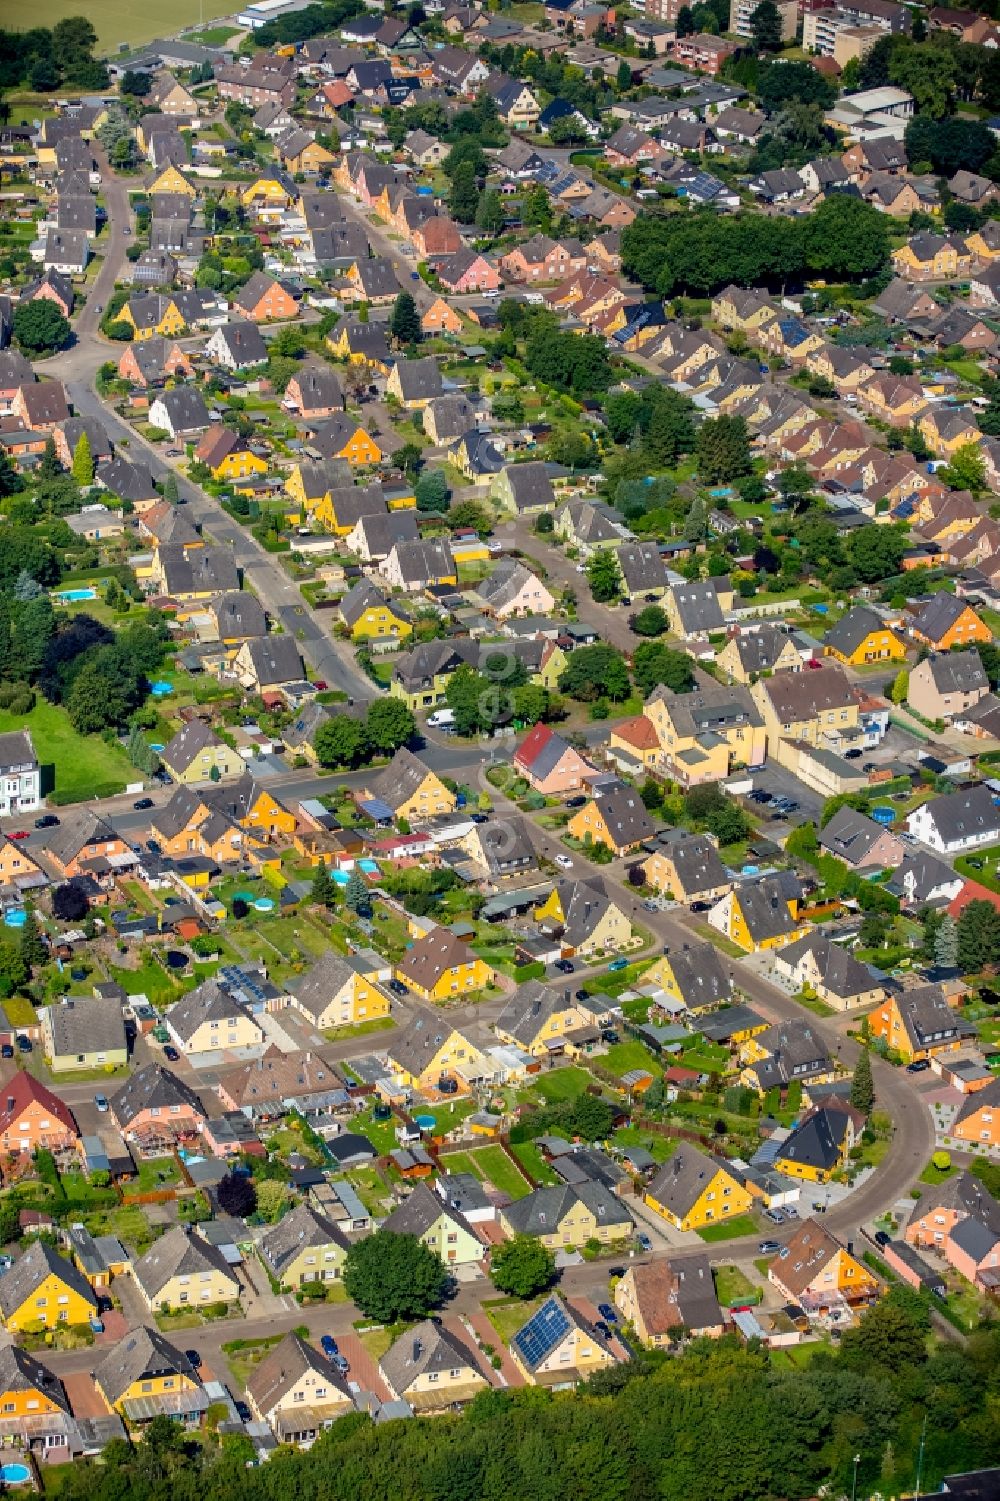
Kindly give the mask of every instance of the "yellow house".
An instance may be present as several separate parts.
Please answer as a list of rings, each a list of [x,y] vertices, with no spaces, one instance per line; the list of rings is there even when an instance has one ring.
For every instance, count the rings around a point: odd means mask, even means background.
[[[619,751],[628,764],[636,763],[647,771],[657,766],[661,757],[660,741],[653,723],[643,714],[623,722],[612,729],[609,741],[609,755],[613,756]]]
[[[246,1386],[247,1401],[254,1416],[272,1428],[281,1443],[308,1444],[340,1417],[353,1410],[353,1399],[344,1379],[326,1356],[296,1333],[291,1331],[270,1350],[251,1373]]]
[[[405,1087],[418,1090],[436,1087],[442,1076],[454,1078],[468,1089],[475,1080],[487,1078],[493,1067],[474,1043],[458,1030],[444,1023],[442,1014],[420,1007],[413,1007],[408,1024],[387,1036],[385,1050],[392,1072]]]
[[[880,661],[904,661],[906,654],[906,645],[880,616],[866,606],[856,606],[850,610],[824,636],[824,648],[827,653],[846,665],[857,666]]]
[[[634,1231],[634,1220],[623,1200],[599,1183],[584,1182],[577,1185],[562,1184],[551,1187],[543,1187],[513,1202],[499,1213],[500,1225],[508,1236],[531,1235],[553,1251],[569,1247],[580,1248],[593,1239],[606,1246],[630,1237]]]
[[[0,1413],[5,1421],[71,1414],[70,1405],[60,1380],[29,1352],[10,1343],[0,1350]]]
[[[691,1144],[684,1142],[650,1180],[644,1196],[645,1203],[677,1229],[685,1231],[696,1230],[742,1215],[752,1206],[752,1195],[735,1171],[722,1158],[706,1154]]]
[[[440,1412],[470,1400],[489,1385],[463,1342],[438,1322],[428,1319],[407,1330],[381,1358],[379,1363],[382,1376],[394,1397],[405,1401],[418,1413]]]
[[[874,1302],[883,1290],[879,1280],[870,1270],[811,1217],[800,1223],[785,1246],[769,1265],[767,1275],[782,1297],[814,1313],[847,1307],[858,1307]]]
[[[149,195],[163,193],[182,193],[193,199],[196,195],[196,189],[183,175],[174,164],[170,164],[146,185],[145,192]]]
[[[500,1041],[517,1047],[537,1057],[551,1057],[553,1045],[562,1044],[569,1033],[586,1026],[588,1022],[568,989],[532,980],[518,987],[495,1021],[494,1028]]]
[[[983,226],[965,237],[967,245],[974,259],[981,264],[988,265],[1000,255],[1000,236],[996,231],[996,226],[992,221],[988,221]]]
[[[345,322],[337,329],[331,331],[326,338],[327,348],[337,357],[353,363],[368,364],[380,375],[388,377],[393,366],[383,333],[379,325]]]
[[[222,741],[200,720],[193,719],[175,734],[160,754],[161,761],[176,783],[183,785],[191,785],[216,779],[214,772],[221,779],[241,777],[246,772],[246,763],[237,750]]]
[[[559,1295],[553,1293],[510,1342],[510,1354],[528,1384],[553,1387],[568,1386],[600,1369],[605,1369],[618,1363],[616,1355],[585,1319]]]
[[[896,273],[909,279],[948,279],[959,275],[959,257],[957,249],[951,239],[924,232],[891,253],[891,260]]]
[[[809,1111],[781,1145],[774,1161],[775,1170],[805,1182],[825,1183],[846,1166],[849,1154],[856,1141],[854,1119],[849,1110],[819,1107]]]
[[[434,927],[407,949],[393,971],[395,977],[405,983],[420,997],[429,1001],[446,1001],[459,995],[483,990],[494,981],[495,975],[490,966],[449,929]]]
[[[349,1243],[332,1222],[306,1203],[300,1203],[264,1234],[257,1246],[259,1256],[270,1275],[284,1289],[296,1289],[307,1283],[340,1281]]]
[[[917,426],[925,441],[938,458],[950,459],[960,447],[970,444],[978,444],[983,437],[976,422],[961,411],[954,409],[936,409],[930,408],[919,418]]]
[[[591,800],[575,812],[566,825],[569,834],[584,843],[597,843],[605,846],[617,857],[636,848],[655,833],[655,825],[636,791],[624,785],[612,789]]]
[[[410,822],[424,822],[437,815],[454,812],[457,797],[440,779],[437,775],[406,748],[402,747],[396,753],[391,763],[372,780],[359,796],[366,800],[376,800],[386,803],[395,819],[403,818]]]
[[[381,463],[384,455],[375,437],[365,429],[361,423],[349,417],[341,419],[328,419],[325,428],[328,439],[332,437],[331,457],[345,459],[354,467],[376,466]]]
[[[718,684],[681,695],[673,694],[661,687],[654,690],[645,704],[644,715],[652,721],[659,738],[665,765],[686,786],[722,779],[735,765],[758,766],[765,761],[767,738],[761,717],[747,690],[737,683],[728,687]],[[706,712],[712,726],[712,736],[704,735]]]
[[[187,1306],[196,1307],[216,1303],[234,1304],[239,1300],[240,1285],[234,1272],[218,1249],[178,1224],[165,1233],[133,1266],[133,1279],[149,1308],[155,1312]]]
[[[276,177],[262,176],[255,179],[241,190],[240,196],[242,207],[254,209],[267,208],[276,210],[289,208],[294,201],[286,186]]]
[[[412,633],[412,623],[393,601],[385,596],[370,579],[362,579],[341,599],[338,613],[355,641],[375,639],[404,639]]]
[[[455,1211],[425,1183],[417,1183],[413,1190],[383,1222],[382,1228],[395,1233],[413,1235],[434,1252],[448,1265],[479,1265],[485,1254],[485,1245],[475,1234],[467,1221]]]
[[[715,846],[705,834],[691,834],[675,829],[664,834],[654,853],[648,856],[643,865],[646,882],[662,893],[670,892],[674,899],[684,902],[700,901],[713,902],[725,896],[732,884]]]
[[[127,323],[133,328],[135,340],[141,341],[156,336],[175,337],[181,334],[186,326],[183,317],[170,297],[156,293],[146,293],[129,299],[118,314],[119,320]]]
[[[216,480],[235,480],[266,473],[269,466],[266,458],[255,451],[231,429],[221,425],[209,428],[196,446],[194,456],[195,460],[207,466]]]
[[[708,922],[747,952],[758,952],[782,947],[809,932],[810,925],[801,921],[797,915],[802,892],[797,880],[790,871],[736,885],[708,914]]]
[[[319,1029],[327,1029],[389,1016],[390,1012],[390,998],[377,982],[380,971],[373,971],[369,963],[352,955],[345,956],[328,949],[305,974],[292,977],[287,986],[292,998],[293,1006],[304,1015]],[[388,963],[385,965],[385,979],[389,977]]]
[[[841,667],[832,664],[800,673],[784,673],[756,682],[749,691],[760,712],[769,735],[776,739],[787,739],[815,746],[823,739],[852,736],[859,724],[859,704]]]
[[[156,1415],[157,1408],[166,1416],[184,1409],[184,1394],[201,1393],[201,1384],[188,1358],[155,1327],[141,1325],[131,1331],[101,1359],[93,1374],[94,1384],[110,1408],[131,1419]]]
[[[88,1281],[74,1264],[60,1256],[47,1244],[36,1240],[31,1246],[0,1279],[0,1310],[5,1328],[11,1333],[31,1332],[60,1324],[77,1325],[86,1324],[97,1313],[98,1300]]]
[[[289,156],[283,149],[282,154],[286,168],[294,174],[303,173],[309,174],[318,172],[332,164],[335,159],[332,153],[311,137],[301,149],[296,149]],[[295,131],[295,137],[302,136],[305,132]]]
[[[457,538],[453,536],[450,540],[451,553],[456,564],[460,566],[480,562],[488,562],[491,556],[485,540],[476,535],[468,538]]]
[[[802,667],[802,657],[791,636],[775,627],[764,625],[759,630],[743,632],[730,638],[715,661],[723,676],[723,680],[748,685],[764,672],[775,673],[786,671],[799,671]]]
[[[564,955],[619,951],[629,945],[632,935],[631,922],[625,911],[610,898],[599,876],[584,880],[559,882],[543,903],[533,910],[535,921],[555,925],[562,929],[560,941]]]

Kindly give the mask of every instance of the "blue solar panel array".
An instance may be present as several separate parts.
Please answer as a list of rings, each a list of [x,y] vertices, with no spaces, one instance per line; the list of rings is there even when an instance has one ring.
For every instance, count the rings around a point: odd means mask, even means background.
[[[563,1306],[554,1297],[548,1299],[514,1338],[514,1342],[525,1363],[532,1368],[540,1364],[565,1336],[571,1328],[570,1320]]]
[[[262,1002],[266,1000],[266,994],[254,975],[245,972],[236,965],[227,965],[220,967],[219,978],[226,987],[232,991],[243,991],[254,999]]]

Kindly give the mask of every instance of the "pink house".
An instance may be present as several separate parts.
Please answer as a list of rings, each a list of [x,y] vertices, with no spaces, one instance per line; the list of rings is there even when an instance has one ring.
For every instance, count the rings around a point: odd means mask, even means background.
[[[945,1257],[953,1268],[971,1284],[979,1285],[980,1273],[1000,1269],[1000,1231],[991,1228],[981,1220],[971,1216],[964,1220],[953,1229],[945,1246]]]
[[[596,775],[595,769],[566,741],[544,724],[538,724],[531,730],[515,753],[513,764],[520,774],[524,776],[534,790],[545,795],[557,795],[578,791],[587,786],[589,779]]]
[[[438,278],[445,288],[454,294],[499,290],[502,281],[496,269],[479,253],[466,249],[435,262],[434,269]]]

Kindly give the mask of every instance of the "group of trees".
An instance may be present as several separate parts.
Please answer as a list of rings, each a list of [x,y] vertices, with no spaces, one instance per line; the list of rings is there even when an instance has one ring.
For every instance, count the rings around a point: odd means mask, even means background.
[[[918,114],[908,122],[904,138],[908,161],[917,166],[925,164],[938,175],[949,178],[962,169],[977,173],[982,172],[996,152],[997,142],[992,132],[985,124],[978,121],[955,117],[936,119],[927,114]]]
[[[884,216],[863,201],[839,195],[826,199],[814,212],[794,219],[747,212],[722,217],[710,210],[654,218],[642,215],[621,233],[624,269],[661,296],[712,293],[731,283],[781,289],[808,276],[855,282],[881,274],[888,262],[889,240]]]
[[[106,65],[92,57],[98,34],[88,18],[78,15],[61,19],[52,27],[37,26],[21,31],[0,30],[0,89],[7,90],[22,86],[47,94],[65,84],[73,84],[85,89],[100,89],[108,84]]]
[[[14,338],[22,351],[29,359],[61,349],[69,338],[70,324],[60,309],[49,297],[17,302],[14,313]]]
[[[116,633],[84,612],[56,626],[49,599],[39,596],[20,603],[0,594],[0,677],[35,682],[49,701],[64,705],[75,728],[82,734],[123,727],[148,694],[148,677],[161,663],[169,636],[164,622],[157,617],[127,625]]]
[[[391,755],[414,736],[415,722],[411,712],[401,700],[387,696],[374,699],[369,703],[363,718],[340,712],[325,720],[315,732],[313,746],[322,767],[352,768],[369,761],[372,756]]]
[[[526,667],[513,651],[499,647],[485,655],[478,670],[467,665],[459,667],[449,680],[446,691],[446,704],[454,712],[456,733],[467,736],[489,734],[498,727],[516,721],[524,725],[560,718],[564,712],[561,701],[542,686],[530,682]]]
[[[546,309],[506,300],[501,305],[498,316],[504,335],[498,342],[501,352],[512,355],[517,352],[518,340],[523,340],[523,362],[534,377],[558,390],[577,396],[598,395],[607,391],[613,380],[613,369],[604,341],[595,335],[579,335],[560,330],[558,316]]]
[[[954,112],[958,104],[976,100],[992,111],[1000,107],[1000,62],[994,49],[963,43],[942,29],[926,40],[919,36],[893,34],[884,36],[862,58],[857,70],[857,80],[865,89],[892,84],[912,92],[917,114],[939,119]]]
[[[1000,965],[1000,911],[988,900],[974,900],[965,905],[956,921],[941,912],[924,913],[924,941],[925,953],[930,961],[959,968],[963,974],[975,974]]]

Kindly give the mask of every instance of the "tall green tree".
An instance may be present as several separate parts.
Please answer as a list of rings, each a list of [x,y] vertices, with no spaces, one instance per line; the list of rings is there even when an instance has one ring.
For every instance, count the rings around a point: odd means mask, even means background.
[[[607,603],[617,600],[621,595],[621,576],[613,553],[608,549],[598,549],[590,558],[586,566],[588,579],[594,600],[599,603]]]
[[[502,1245],[495,1247],[491,1255],[490,1272],[491,1279],[498,1290],[518,1298],[530,1298],[543,1291],[554,1281],[556,1268],[554,1254],[535,1236],[517,1235]]]
[[[20,953],[25,965],[30,972],[44,965],[48,959],[48,949],[40,930],[34,904],[28,903],[26,907],[25,920],[20,932],[19,947]]]
[[[462,161],[457,166],[453,175],[448,200],[449,211],[459,224],[470,224],[474,221],[479,199],[479,192],[475,169],[471,161]]]
[[[850,1096],[850,1104],[866,1115],[870,1115],[874,1105],[874,1087],[870,1055],[867,1048],[862,1048],[853,1075]]]
[[[336,889],[327,866],[321,862],[316,868],[311,885],[310,900],[316,904],[328,907],[333,904]]]
[[[56,304],[47,297],[18,302],[15,308],[13,321],[14,337],[21,350],[29,357],[50,353],[63,347],[70,334],[69,322]]]
[[[371,900],[367,882],[356,867],[351,871],[345,891],[345,903],[348,908],[360,916],[369,916],[371,912]]]
[[[724,414],[704,421],[698,432],[696,447],[700,479],[707,484],[727,484],[750,471],[752,462],[746,421],[743,417]]]
[[[72,461],[72,477],[81,488],[89,487],[93,482],[94,474],[94,463],[88,433],[84,429],[81,433],[74,450]]]
[[[779,50],[782,44],[782,18],[774,0],[761,0],[750,16],[750,29],[755,48],[758,52],[775,51]]]
[[[390,1325],[400,1319],[414,1320],[425,1317],[440,1303],[445,1289],[447,1274],[441,1258],[414,1235],[380,1230],[348,1247],[344,1268],[344,1285],[349,1296],[365,1315]]]
[[[421,334],[420,317],[413,297],[409,292],[404,290],[397,295],[394,303],[390,320],[390,332],[394,340],[403,345],[412,344],[419,341]]]

